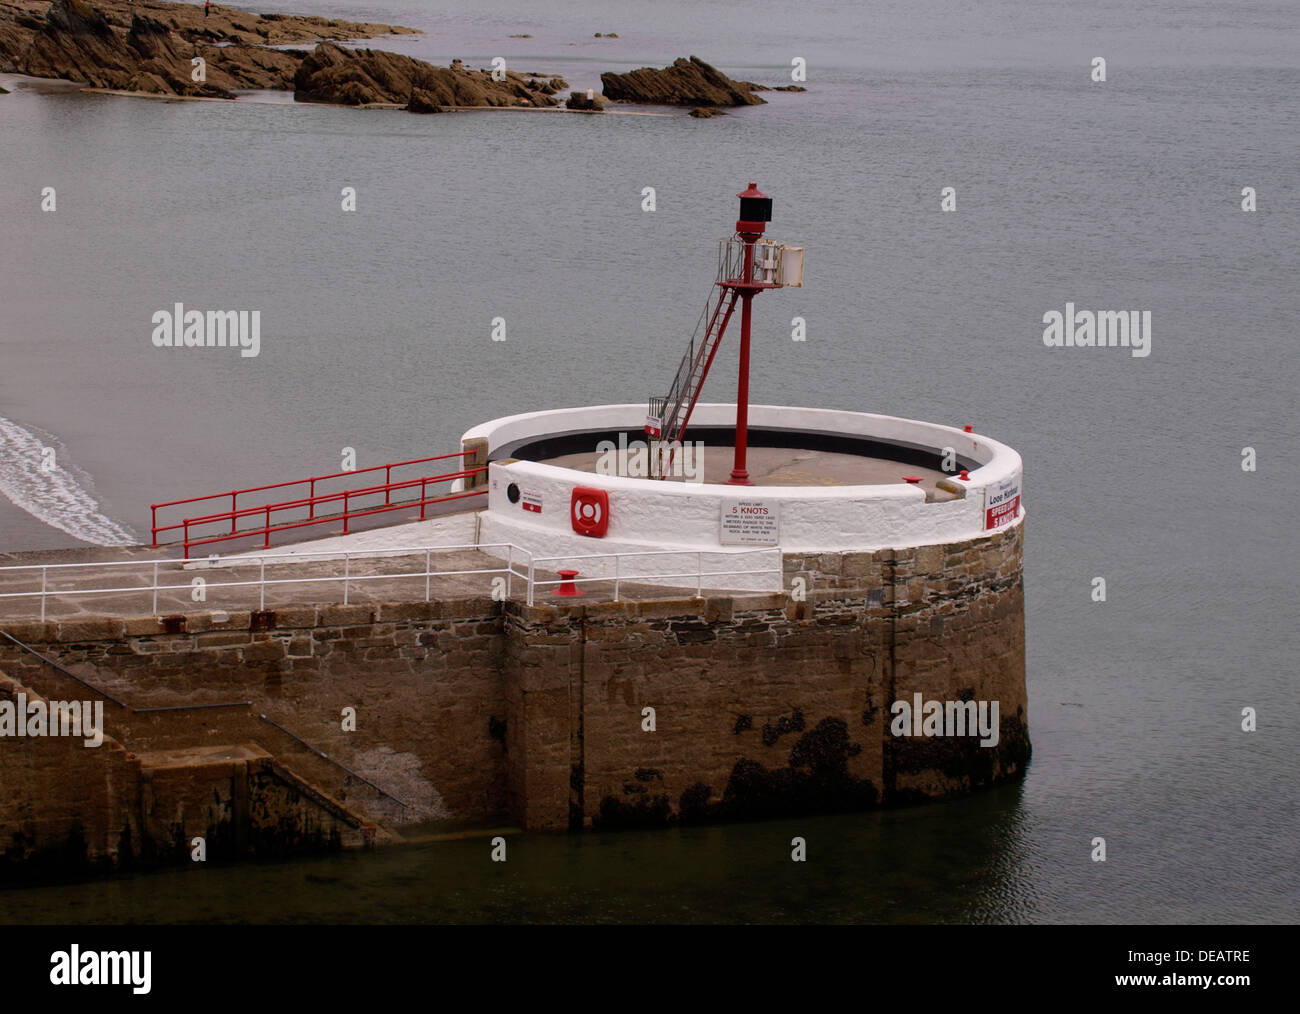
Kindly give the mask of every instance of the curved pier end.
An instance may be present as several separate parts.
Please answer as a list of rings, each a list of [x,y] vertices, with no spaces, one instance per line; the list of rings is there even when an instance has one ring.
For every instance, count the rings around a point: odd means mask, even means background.
[[[516,815],[528,828],[638,827],[855,809],[960,793],[1018,776],[1028,761],[1020,456],[1010,447],[959,428],[861,413],[765,406],[751,407],[751,446],[773,450],[762,469],[779,482],[742,488],[710,482],[709,437],[724,438],[732,405],[699,405],[688,438],[703,434],[706,482],[659,480],[597,472],[597,443],[639,440],[640,405],[534,413],[493,421],[465,435],[489,447],[489,507],[481,516],[480,543],[507,542],[533,555],[538,569],[576,568],[605,602],[538,594],[533,605],[511,600],[505,609],[508,783]],[[726,545],[725,511],[738,500],[765,506],[778,517],[775,525],[755,529],[759,544]],[[602,538],[581,534],[570,519],[574,488],[608,496],[608,525]],[[620,601],[608,601],[614,577],[620,581]]]

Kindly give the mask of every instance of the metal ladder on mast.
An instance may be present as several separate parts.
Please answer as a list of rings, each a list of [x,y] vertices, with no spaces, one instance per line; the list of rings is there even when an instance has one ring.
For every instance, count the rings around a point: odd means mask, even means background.
[[[664,479],[671,466],[676,449],[689,421],[723,334],[730,320],[739,296],[739,290],[725,284],[720,277],[700,317],[700,324],[709,319],[704,335],[697,346],[694,334],[680,363],[667,395],[648,399],[648,417],[659,420],[659,451],[651,460],[652,478]]]

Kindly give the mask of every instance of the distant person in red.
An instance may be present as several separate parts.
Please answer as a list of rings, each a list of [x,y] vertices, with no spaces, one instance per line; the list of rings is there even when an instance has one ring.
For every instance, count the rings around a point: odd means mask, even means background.
[[[210,0],[205,0],[204,8],[205,10],[205,18],[209,16],[210,12]]]

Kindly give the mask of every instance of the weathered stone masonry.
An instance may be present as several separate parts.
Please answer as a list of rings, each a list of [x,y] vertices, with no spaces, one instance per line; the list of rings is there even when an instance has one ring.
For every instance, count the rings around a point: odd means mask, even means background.
[[[1016,774],[1028,759],[1021,566],[1022,524],[986,539],[913,550],[786,557],[786,587],[800,576],[809,590],[803,602],[787,594],[643,602],[506,608],[506,674],[511,809],[530,827],[635,826],[849,809],[965,790]],[[938,700],[998,700],[1001,720],[999,744],[985,749],[973,739],[894,738],[889,731],[889,704],[916,691]],[[656,732],[642,732],[642,708],[655,708]]]
[[[511,819],[530,829],[644,826],[855,808],[971,789],[1017,774],[1028,760],[1021,567],[1023,522],[978,540],[914,549],[785,557],[786,588],[801,577],[808,593],[604,602],[556,599],[534,606],[488,599],[283,609],[272,613],[191,614],[183,617],[10,623],[5,630],[133,707],[248,701],[245,706],[158,714],[106,708],[106,745],[95,751],[65,741],[0,739],[0,850],[19,860],[80,847],[91,861],[122,864],[142,855],[176,857],[181,837],[211,829],[232,853],[272,850],[279,828],[290,828],[291,845],[352,844],[398,836],[402,824],[434,818]],[[889,704],[916,691],[931,699],[998,700],[1001,716],[1000,743],[982,749],[974,739],[896,739],[889,734]],[[35,692],[65,699],[88,696],[84,688],[18,649],[0,646],[0,670]],[[279,726],[354,771],[360,779],[312,753]],[[343,707],[357,710],[356,732],[341,729]],[[643,708],[654,708],[656,731],[642,732]]]

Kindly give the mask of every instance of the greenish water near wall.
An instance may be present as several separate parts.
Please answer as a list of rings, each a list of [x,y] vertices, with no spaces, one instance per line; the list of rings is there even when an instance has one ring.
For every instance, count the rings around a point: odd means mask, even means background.
[[[1042,916],[1031,893],[1025,891],[1013,834],[1022,812],[1018,785],[946,807],[921,806],[892,812],[650,832],[573,835],[510,834],[506,838],[506,863],[492,862],[490,839],[476,837],[284,862],[172,870],[120,879],[0,892],[0,922],[41,923],[478,923],[810,923],[1014,921]],[[798,835],[807,841],[807,862],[791,861],[791,840]],[[965,844],[960,856],[952,853],[955,831]]]

